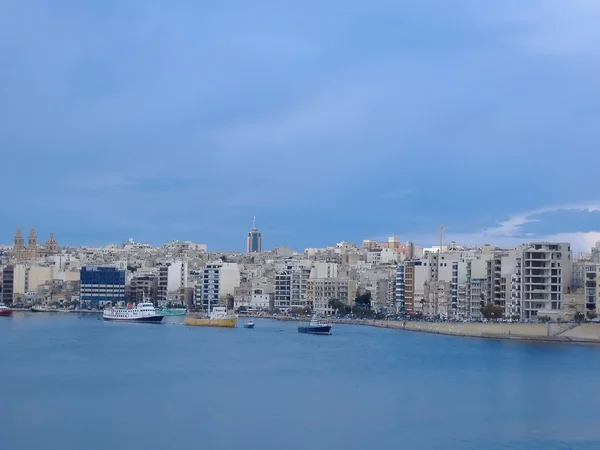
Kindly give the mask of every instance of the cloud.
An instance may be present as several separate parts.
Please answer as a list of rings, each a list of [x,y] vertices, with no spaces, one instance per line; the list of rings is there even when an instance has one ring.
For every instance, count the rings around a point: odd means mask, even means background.
[[[539,216],[559,211],[567,213],[584,211],[590,213],[600,211],[600,203],[596,202],[568,204],[559,206],[539,208],[511,216],[508,220],[501,221],[498,225],[473,233],[448,233],[448,239],[456,240],[459,244],[472,245],[492,244],[503,246],[509,246],[516,245],[530,241],[545,241],[570,242],[576,251],[588,251],[600,238],[600,231],[580,231],[564,232],[559,229],[555,232],[542,234],[529,232],[525,232],[524,228],[528,225],[542,220]]]
[[[503,7],[491,14],[487,6],[482,3],[476,6],[480,16],[486,23],[504,26],[506,39],[537,55],[564,58],[598,56],[600,52],[600,26],[600,3],[596,0],[535,0],[523,2],[522,0],[509,0],[502,3]],[[511,25],[507,30],[506,25]]]

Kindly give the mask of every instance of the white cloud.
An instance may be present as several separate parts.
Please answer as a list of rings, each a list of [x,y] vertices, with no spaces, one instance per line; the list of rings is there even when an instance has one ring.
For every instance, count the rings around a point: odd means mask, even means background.
[[[500,7],[491,15],[488,5],[476,5],[479,14],[488,22],[494,24],[511,25],[510,33],[504,33],[510,39],[517,36],[517,43],[533,53],[556,56],[587,56],[600,54],[600,8],[600,2],[596,0],[549,0],[527,1],[517,0],[499,3]],[[516,29],[511,26],[517,25]]]
[[[542,214],[559,211],[577,211],[600,212],[600,203],[592,202],[587,202],[550,207],[544,207],[516,214],[492,227],[471,233],[454,233],[446,228],[444,235],[444,242],[456,241],[460,245],[464,245],[472,247],[481,246],[487,244],[496,245],[502,247],[510,247],[534,241],[569,242],[575,252],[588,252],[600,239],[600,231],[576,232],[561,232],[546,234],[525,233],[522,226],[539,220],[534,217]],[[439,235],[424,235],[420,236],[410,236],[407,240],[426,246],[439,245]],[[380,237],[376,240],[384,240],[388,237]],[[393,236],[392,232],[385,236]]]

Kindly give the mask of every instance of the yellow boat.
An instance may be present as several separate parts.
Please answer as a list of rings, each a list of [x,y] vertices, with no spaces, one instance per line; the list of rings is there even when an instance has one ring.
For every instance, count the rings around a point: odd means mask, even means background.
[[[212,311],[209,313],[209,317],[195,317],[190,315],[186,315],[184,322],[185,325],[192,326],[219,327],[224,327],[231,328],[236,327],[237,321],[237,316],[228,314],[225,307],[214,307]]]

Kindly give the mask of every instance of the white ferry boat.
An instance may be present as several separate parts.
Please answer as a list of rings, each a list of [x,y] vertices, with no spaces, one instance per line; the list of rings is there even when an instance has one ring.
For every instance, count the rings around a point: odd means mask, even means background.
[[[143,302],[136,305],[134,304],[129,304],[126,308],[120,307],[112,307],[104,309],[103,314],[103,319],[113,321],[145,322],[148,323],[161,323],[165,315],[157,314],[153,304],[149,302]]]

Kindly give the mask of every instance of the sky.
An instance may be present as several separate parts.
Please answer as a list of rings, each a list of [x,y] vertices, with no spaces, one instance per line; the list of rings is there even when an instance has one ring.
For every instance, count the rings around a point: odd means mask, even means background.
[[[207,243],[209,250],[244,250],[254,215],[266,249],[283,244],[296,250],[392,236],[426,246],[437,244],[440,224],[445,226],[444,239],[467,245],[513,245],[540,239],[572,242],[575,251],[587,251],[600,237],[600,26],[600,3],[596,0],[402,0],[281,2],[277,1],[107,0],[87,3],[74,0],[3,0],[0,4],[0,148],[3,196],[0,242],[11,244],[17,226],[27,232],[34,225],[41,242],[53,231],[61,245],[104,245],[132,239],[157,245],[176,239]]]

